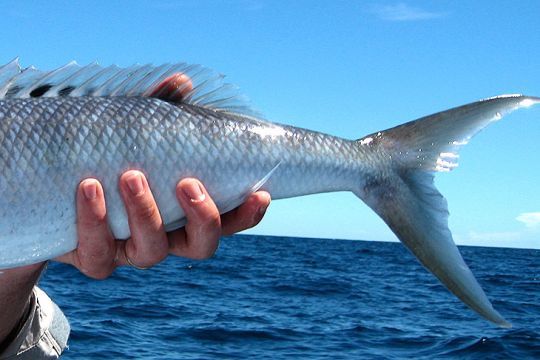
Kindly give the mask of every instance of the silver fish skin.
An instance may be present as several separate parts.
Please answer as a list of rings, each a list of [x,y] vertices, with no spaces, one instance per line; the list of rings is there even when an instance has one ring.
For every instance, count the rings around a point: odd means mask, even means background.
[[[185,101],[173,102],[147,96],[148,89],[179,68],[172,66],[158,76],[156,67],[131,67],[129,73],[119,68],[68,66],[49,73],[18,71],[0,87],[0,229],[0,270],[51,259],[76,248],[75,191],[80,181],[90,176],[99,179],[104,186],[110,226],[116,238],[124,239],[130,236],[127,218],[118,188],[118,177],[128,169],[139,169],[146,174],[167,230],[185,225],[185,215],[175,198],[175,185],[179,178],[196,177],[203,182],[222,213],[237,207],[254,191],[265,188],[276,199],[324,192],[352,191],[380,215],[406,247],[454,294],[483,317],[501,326],[511,326],[493,307],[461,256],[448,229],[448,212],[445,200],[433,185],[433,173],[452,170],[457,164],[458,150],[475,134],[510,111],[540,102],[539,98],[516,95],[499,96],[445,111],[355,140],[349,140],[290,126],[271,123],[218,104],[229,104],[218,100],[202,101],[210,93],[220,93],[215,89],[203,92],[198,85]],[[0,70],[0,77],[13,70]]]

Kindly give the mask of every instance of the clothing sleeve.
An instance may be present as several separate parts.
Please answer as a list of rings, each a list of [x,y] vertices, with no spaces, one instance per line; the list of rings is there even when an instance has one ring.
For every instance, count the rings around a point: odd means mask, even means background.
[[[70,326],[65,316],[55,303],[38,287],[34,287],[33,293],[31,299],[29,314],[16,337],[0,356],[0,360],[23,360],[30,359],[34,360],[53,359],[58,359],[67,346],[67,342],[70,331]]]

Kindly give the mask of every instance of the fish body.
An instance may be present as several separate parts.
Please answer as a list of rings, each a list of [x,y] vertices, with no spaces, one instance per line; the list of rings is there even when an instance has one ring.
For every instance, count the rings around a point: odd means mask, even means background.
[[[1,145],[3,175],[0,179],[0,218],[0,234],[2,243],[1,264],[8,267],[48,259],[76,248],[74,192],[81,180],[93,176],[103,182],[112,232],[116,238],[124,239],[130,236],[126,213],[118,189],[118,177],[128,169],[138,169],[144,172],[155,195],[165,226],[171,228],[181,226],[186,216],[176,200],[175,185],[179,178],[196,177],[204,183],[222,213],[241,204],[261,179],[272,173],[262,186],[277,199],[327,191],[351,190],[360,169],[356,164],[356,156],[360,156],[354,142],[289,126],[280,126],[255,119],[185,104],[179,106],[155,98],[140,97],[51,97],[47,98],[0,100]]]
[[[237,207],[253,192],[259,189],[267,190],[276,199],[323,192],[352,191],[375,211],[427,269],[431,271],[454,294],[485,318],[501,326],[510,326],[494,309],[459,253],[448,227],[448,212],[445,199],[434,187],[433,178],[435,172],[452,170],[457,164],[457,152],[473,135],[508,112],[540,102],[539,98],[516,95],[495,97],[442,112],[355,140],[344,139],[304,129],[264,121],[246,112],[233,96],[225,95],[229,88],[225,85],[207,86],[214,79],[199,68],[183,64],[154,67],[147,65],[124,69],[113,67],[103,68],[94,64],[84,67],[72,63],[51,72],[42,72],[32,68],[23,70],[14,61],[0,69],[0,228],[0,268],[9,268],[51,259],[77,247],[75,192],[80,181],[90,176],[99,179],[104,186],[109,222],[115,238],[125,239],[130,236],[127,218],[118,188],[118,177],[128,169],[139,169],[146,174],[167,230],[185,225],[185,215],[175,198],[175,185],[179,178],[196,177],[203,182],[222,213]],[[148,96],[163,79],[175,72],[185,72],[199,83],[184,99]]]

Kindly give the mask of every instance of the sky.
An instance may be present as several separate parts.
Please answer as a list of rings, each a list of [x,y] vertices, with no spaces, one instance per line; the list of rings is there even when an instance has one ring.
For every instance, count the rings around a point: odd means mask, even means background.
[[[42,69],[53,69],[72,60],[85,64],[96,60],[103,65],[116,64],[183,62],[203,64],[227,75],[227,81],[238,85],[256,107],[268,119],[353,139],[449,108],[499,94],[518,93],[540,96],[540,1],[499,2],[487,1],[273,1],[267,0],[209,1],[130,1],[59,2],[1,1],[0,63],[6,63],[18,55],[23,66],[33,65]],[[457,244],[510,247],[540,248],[540,170],[537,139],[540,134],[540,106],[518,111],[486,129],[460,151],[460,167],[452,172],[437,175],[435,184],[448,201],[450,214],[449,224]],[[308,237],[396,241],[396,237],[370,209],[351,193],[331,193],[272,202],[263,222],[248,233]]]

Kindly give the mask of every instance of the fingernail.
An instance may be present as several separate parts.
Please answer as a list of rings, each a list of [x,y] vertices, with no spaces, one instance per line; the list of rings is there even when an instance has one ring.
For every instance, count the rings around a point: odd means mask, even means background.
[[[259,208],[259,213],[260,215],[264,215],[268,207],[268,205],[264,205]]]
[[[129,188],[133,195],[138,196],[136,195],[140,195],[144,192],[144,188],[141,175],[138,173],[134,173],[128,177],[127,182]]]
[[[95,200],[97,196],[97,185],[95,181],[93,180],[87,180],[83,182],[83,192],[87,200]]]
[[[183,191],[186,196],[192,201],[190,202],[196,203],[201,202],[205,200],[205,195],[200,185],[197,181],[192,181],[187,184],[187,185],[183,187]]]

